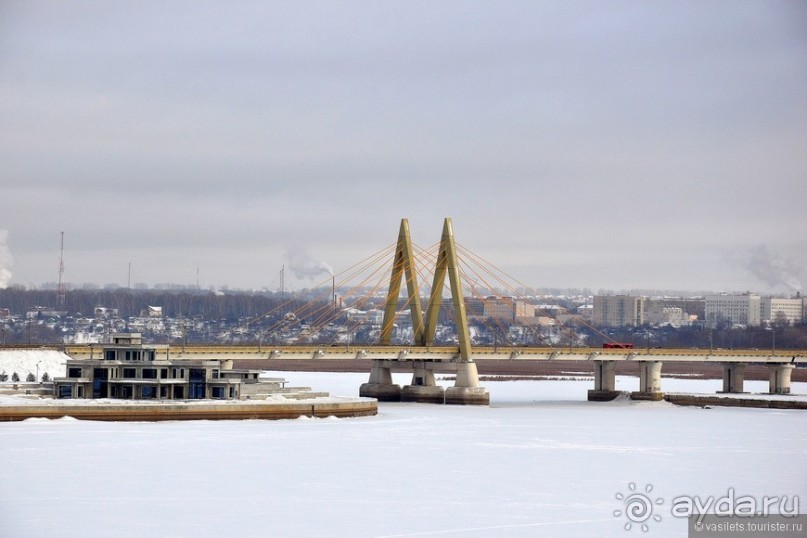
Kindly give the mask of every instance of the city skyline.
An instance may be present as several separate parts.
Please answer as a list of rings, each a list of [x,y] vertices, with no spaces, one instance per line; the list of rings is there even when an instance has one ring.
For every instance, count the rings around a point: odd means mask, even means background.
[[[284,264],[287,288],[307,288],[394,242],[401,217],[409,218],[414,243],[426,247],[438,241],[443,217],[452,217],[458,242],[533,287],[745,291],[786,294],[802,290],[807,262],[804,141],[807,130],[807,9],[802,4],[737,2],[498,4],[403,2],[330,4],[145,2],[130,5],[85,1],[28,3],[12,1],[0,6],[0,123],[0,285],[37,285],[58,280],[60,232],[65,232],[65,282],[174,284],[276,290]]]

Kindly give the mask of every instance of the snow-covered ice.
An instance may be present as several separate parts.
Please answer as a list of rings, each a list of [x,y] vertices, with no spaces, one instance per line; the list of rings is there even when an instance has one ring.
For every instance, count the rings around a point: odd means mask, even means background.
[[[487,408],[404,403],[380,404],[376,418],[140,423],[105,423],[59,419],[0,424],[0,536],[286,536],[686,536],[686,520],[671,516],[671,500],[677,496],[723,497],[732,487],[738,496],[798,496],[801,507],[807,507],[807,415],[804,411],[731,408],[678,407],[664,402],[586,402],[590,381],[486,381],[493,404]],[[282,372],[271,374],[336,395],[355,395],[368,374]],[[662,521],[648,520],[649,531],[623,529],[628,519],[613,514],[625,508],[616,495],[628,493],[630,483],[653,499],[664,499],[653,511]],[[663,380],[664,390],[713,393],[720,381]],[[633,390],[636,378],[619,378],[620,389]],[[767,385],[746,381],[748,390],[765,391]],[[794,392],[807,393],[807,384],[793,383]],[[396,382],[405,384],[411,376],[396,375]]]

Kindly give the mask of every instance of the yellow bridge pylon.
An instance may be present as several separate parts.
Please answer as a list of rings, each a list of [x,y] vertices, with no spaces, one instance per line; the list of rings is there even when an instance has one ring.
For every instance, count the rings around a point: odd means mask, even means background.
[[[409,359],[406,352],[402,352],[396,361],[384,360],[374,360],[369,382],[361,386],[360,395],[373,397],[383,400],[395,400],[466,404],[489,404],[489,392],[479,385],[477,368],[472,358],[469,331],[451,218],[445,218],[438,252],[432,287],[424,321],[417,280],[417,272],[411,240],[408,219],[402,219],[392,269],[379,342],[382,346],[391,344],[392,332],[398,307],[402,281],[406,279],[408,302],[414,334],[414,345],[428,348],[434,345],[437,321],[442,303],[442,292],[447,276],[451,293],[459,348],[457,358],[452,362],[457,372],[455,386],[444,389],[435,383],[434,368],[439,362]],[[399,366],[410,363],[414,371],[412,383],[401,388],[391,382],[391,368]]]
[[[391,335],[399,300],[402,279],[405,274],[409,306],[416,345],[430,347],[434,345],[437,321],[442,303],[442,294],[446,277],[448,277],[455,317],[460,357],[461,361],[471,361],[470,336],[460,277],[458,260],[451,219],[445,218],[440,245],[438,250],[433,282],[424,323],[415,266],[414,253],[411,242],[408,219],[402,219],[385,308],[385,312],[379,342],[382,346],[391,344]]]
[[[421,343],[424,332],[421,302],[417,280],[416,268],[411,241],[408,219],[404,218],[401,222],[398,240],[395,252],[388,293],[379,341],[380,345],[391,345],[392,331],[396,316],[402,281],[405,275],[409,306],[415,342]]]

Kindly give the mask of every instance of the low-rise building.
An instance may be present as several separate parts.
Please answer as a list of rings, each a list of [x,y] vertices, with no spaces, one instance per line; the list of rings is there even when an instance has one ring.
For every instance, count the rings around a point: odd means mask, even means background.
[[[691,316],[679,306],[667,306],[664,301],[650,300],[645,301],[644,318],[645,323],[656,326],[665,325],[676,327],[689,324]]]
[[[266,379],[258,377],[261,370],[233,369],[231,360],[173,361],[169,359],[167,345],[143,345],[140,333],[114,334],[112,344],[91,345],[91,359],[69,359],[66,365],[66,376],[54,378],[54,397],[59,398],[103,398],[171,400],[180,399],[246,399],[265,396],[283,389],[285,381],[281,379]]]
[[[484,317],[512,322],[526,318],[534,318],[536,310],[534,305],[525,301],[511,297],[498,297],[493,296],[484,298]]]

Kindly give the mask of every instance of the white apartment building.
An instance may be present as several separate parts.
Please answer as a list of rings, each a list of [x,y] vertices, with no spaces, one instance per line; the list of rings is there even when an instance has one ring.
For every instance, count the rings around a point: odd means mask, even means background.
[[[714,325],[720,322],[728,322],[734,325],[759,326],[761,322],[761,297],[756,294],[747,293],[740,295],[732,295],[726,294],[705,296],[705,318],[708,323]]]
[[[790,324],[802,322],[804,314],[804,303],[801,297],[792,298],[762,297],[756,294],[748,293],[740,295],[717,295],[707,296],[705,302],[705,309],[706,321],[713,324],[723,321],[749,326],[757,326],[770,322],[775,322],[780,313],[784,315]]]
[[[761,321],[776,322],[778,317],[784,316],[790,324],[800,323],[803,319],[804,311],[804,303],[802,297],[792,298],[763,297],[761,300]]]
[[[595,326],[607,327],[638,326],[644,324],[644,297],[621,295],[608,296],[594,296],[593,303],[592,321]]]

